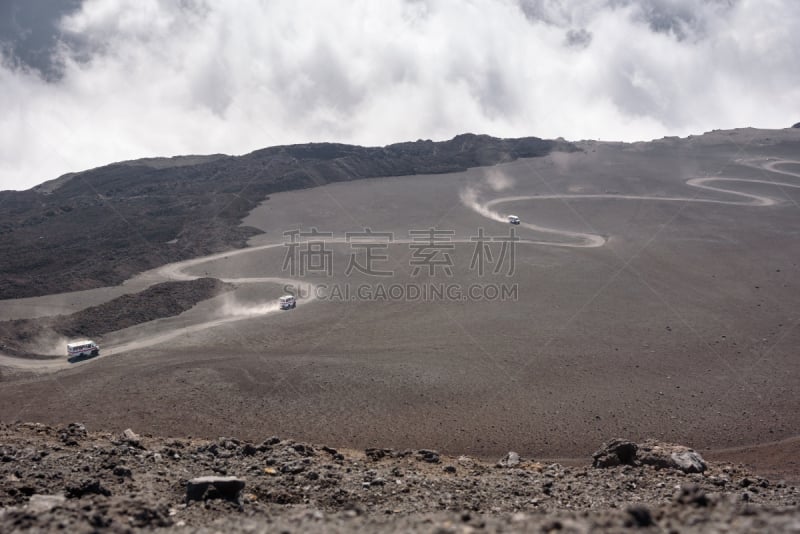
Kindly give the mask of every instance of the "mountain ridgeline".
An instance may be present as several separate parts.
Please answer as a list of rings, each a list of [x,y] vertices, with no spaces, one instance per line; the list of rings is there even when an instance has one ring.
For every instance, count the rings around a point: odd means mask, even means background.
[[[239,226],[244,216],[273,193],[365,178],[458,172],[471,167],[490,165],[517,159],[544,156],[555,150],[576,151],[574,144],[537,138],[501,139],[483,135],[463,134],[444,142],[422,141],[400,143],[382,147],[365,147],[327,143],[318,143],[267,148],[241,156],[218,155],[144,159],[117,163],[78,173],[67,174],[26,191],[0,191],[0,299],[19,298],[115,285],[137,273],[167,263],[246,246],[247,239],[261,232],[255,228]]]

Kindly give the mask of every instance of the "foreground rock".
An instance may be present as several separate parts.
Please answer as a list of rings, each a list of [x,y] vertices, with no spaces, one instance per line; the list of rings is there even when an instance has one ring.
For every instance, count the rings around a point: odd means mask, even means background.
[[[120,439],[121,433],[94,433],[74,424],[61,429],[35,424],[0,424],[0,532],[47,531],[78,532],[124,532],[160,529],[199,532],[350,532],[354,531],[425,532],[499,531],[528,532],[590,532],[648,528],[655,532],[791,532],[800,530],[800,495],[795,487],[768,481],[733,465],[708,464],[702,473],[685,472],[681,467],[661,467],[658,462],[676,455],[675,465],[694,465],[685,447],[653,442],[635,443],[616,440],[605,445],[594,461],[606,463],[605,469],[524,461],[510,453],[502,460],[506,467],[468,457],[450,457],[433,450],[399,451],[380,449],[353,451],[299,443],[272,437],[253,444],[229,437],[211,441],[134,436],[138,439]]]

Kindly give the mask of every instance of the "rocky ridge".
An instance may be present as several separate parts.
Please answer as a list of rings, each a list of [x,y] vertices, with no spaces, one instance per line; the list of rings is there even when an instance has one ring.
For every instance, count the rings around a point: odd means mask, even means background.
[[[736,465],[706,463],[699,454],[685,447],[651,441],[639,444],[612,439],[594,455],[594,465],[561,465],[532,459],[511,452],[497,463],[464,456],[452,457],[430,450],[368,449],[364,451],[343,450],[270,437],[256,444],[226,437],[211,441],[140,436],[130,429],[122,433],[89,432],[79,423],[56,428],[38,424],[0,424],[0,531],[9,532],[36,530],[133,532],[147,530],[210,532],[312,531],[345,532],[359,530],[445,532],[499,531],[552,532],[622,531],[635,528],[653,532],[733,532],[766,531],[800,532],[799,498],[797,487],[759,477]],[[703,467],[698,473],[693,463],[674,463],[668,459],[688,454]]]

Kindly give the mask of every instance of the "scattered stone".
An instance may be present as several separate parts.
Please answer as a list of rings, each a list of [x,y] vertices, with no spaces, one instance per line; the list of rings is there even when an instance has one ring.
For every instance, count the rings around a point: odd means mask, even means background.
[[[707,465],[701,456],[696,451],[686,451],[682,452],[676,452],[671,454],[671,458],[677,468],[686,473],[701,473],[705,471],[707,467]]]
[[[67,498],[80,498],[86,495],[96,495],[111,496],[111,492],[101,484],[99,480],[85,480],[78,483],[67,485],[65,492]]]
[[[706,495],[705,491],[695,484],[690,484],[681,486],[675,498],[675,501],[680,504],[702,507],[708,506],[709,502],[708,498]]]
[[[300,444],[295,444],[291,446],[296,452],[304,456],[315,456],[315,450],[310,445]]]
[[[286,464],[281,467],[281,472],[285,474],[297,474],[305,470],[306,466],[302,463],[297,462],[295,463],[290,463]]]
[[[375,461],[379,461],[391,455],[393,449],[370,448],[365,449],[365,454],[370,460]]]
[[[417,451],[418,456],[424,461],[430,463],[440,463],[440,456],[438,452],[433,450],[422,449]]]
[[[241,493],[245,486],[245,482],[237,477],[205,476],[192,479],[187,482],[186,493],[186,498],[187,502],[194,501],[203,501],[211,499],[223,499],[234,502],[239,502]]]
[[[331,459],[336,450],[305,456],[310,447],[285,440],[264,454],[246,455],[247,441],[147,438],[148,452],[119,444],[120,434],[91,433],[75,447],[65,447],[59,440],[61,429],[33,430],[14,424],[0,423],[0,454],[13,455],[16,461],[0,464],[0,532],[152,531],[180,524],[205,531],[258,532],[268,523],[273,531],[365,531],[382,530],[448,532],[540,532],[559,527],[566,532],[620,531],[627,529],[716,532],[792,532],[797,521],[795,483],[770,483],[739,465],[713,463],[711,476],[643,465],[638,458],[661,448],[663,457],[682,450],[656,441],[638,445],[635,462],[607,470],[563,466],[557,463],[535,464],[507,454],[501,465],[519,465],[510,469],[495,469],[495,461],[440,456],[436,450],[413,451],[408,458],[391,453],[376,462],[354,457],[339,464]],[[187,473],[202,469],[211,476],[188,481]],[[175,486],[186,495],[184,504],[175,503]],[[437,466],[424,467],[425,458],[440,460]],[[155,450],[164,456],[160,463],[153,463]],[[210,451],[234,453],[223,459]]]
[[[622,439],[616,438],[605,444],[597,451],[593,455],[593,467],[602,468],[614,467],[620,465],[634,465],[636,460],[638,447],[636,443]]]
[[[125,430],[124,429],[122,437],[123,441],[129,445],[137,448],[141,448],[141,438],[131,429],[129,428]]]
[[[472,467],[476,464],[474,459],[470,457],[465,455],[462,455],[457,458],[457,462],[461,465],[467,467]]]
[[[129,469],[123,466],[116,466],[113,470],[113,474],[120,477],[127,478],[131,478],[132,476],[132,471]]]
[[[502,468],[510,468],[518,466],[520,463],[520,457],[518,453],[511,451],[506,454],[504,458],[497,462],[496,466]]]
[[[87,431],[85,426],[81,423],[71,423],[60,431],[60,439],[65,445],[72,446],[77,446],[80,440],[87,438]]]
[[[34,494],[30,498],[26,506],[26,510],[34,514],[39,514],[47,512],[58,506],[61,506],[66,501],[66,497],[62,495],[49,495]]]
[[[628,507],[627,512],[630,517],[630,521],[625,524],[629,527],[634,526],[642,528],[646,527],[653,526],[654,522],[650,511],[645,505],[635,505]]]

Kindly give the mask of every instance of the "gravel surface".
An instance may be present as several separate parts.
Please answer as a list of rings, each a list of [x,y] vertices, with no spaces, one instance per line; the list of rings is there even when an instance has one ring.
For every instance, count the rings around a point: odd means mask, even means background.
[[[494,463],[464,456],[450,457],[431,450],[368,449],[364,451],[342,450],[272,437],[253,443],[227,437],[214,440],[172,439],[138,435],[131,430],[117,434],[90,432],[79,422],[58,428],[37,424],[0,424],[0,529],[4,532],[40,531],[119,532],[159,529],[196,532],[328,531],[388,531],[457,532],[485,531],[570,532],[609,531],[645,528],[652,532],[707,532],[800,531],[800,494],[795,486],[758,477],[733,464],[703,464],[704,473],[686,473],[675,467],[659,467],[650,460],[656,455],[686,448],[655,442],[636,445],[640,458],[624,456],[630,464],[601,468],[586,464],[565,466],[510,454]],[[612,441],[594,456],[608,460],[609,451],[623,449]]]

